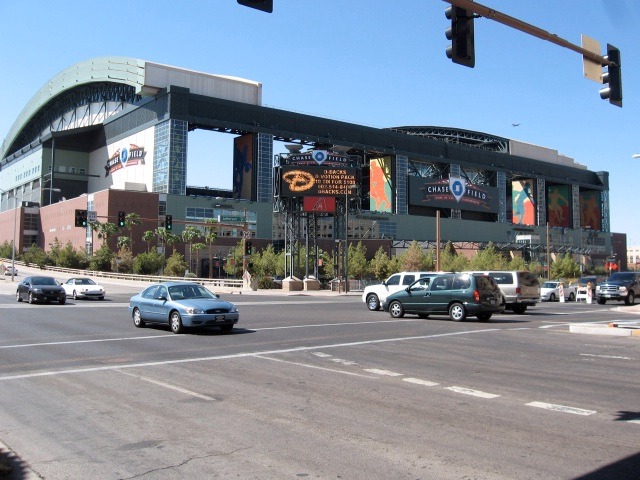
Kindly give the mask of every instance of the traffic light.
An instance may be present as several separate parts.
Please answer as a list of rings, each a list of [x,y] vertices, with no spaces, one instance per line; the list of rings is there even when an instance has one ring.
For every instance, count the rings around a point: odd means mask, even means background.
[[[273,0],[236,0],[241,5],[260,10],[269,13],[273,13]]]
[[[608,85],[601,89],[600,90],[600,95],[602,99],[608,99],[610,103],[619,107],[622,107],[622,89],[621,66],[621,57],[619,49],[607,43],[607,54],[606,58],[610,61],[614,63],[614,65],[606,65],[606,71],[602,76],[602,84]]]
[[[249,241],[245,241],[245,255],[251,255],[252,253],[252,243]]]
[[[87,225],[87,210],[76,209],[75,212],[75,227],[86,227]]]
[[[126,223],[126,213],[123,211],[119,211],[118,214],[118,227],[125,227]]]
[[[165,226],[166,230],[172,230],[172,215],[166,215],[165,218]]]
[[[449,6],[445,11],[446,18],[451,20],[451,25],[445,32],[447,39],[451,40],[451,45],[447,47],[446,52],[447,57],[455,63],[474,68],[475,64],[474,35],[474,16],[473,12],[467,10],[456,6]]]

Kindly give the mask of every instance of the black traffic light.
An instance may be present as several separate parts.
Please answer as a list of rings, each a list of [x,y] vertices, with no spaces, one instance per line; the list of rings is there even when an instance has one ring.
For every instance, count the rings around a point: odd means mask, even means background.
[[[473,68],[475,64],[474,33],[474,16],[473,12],[456,6],[449,6],[445,11],[445,16],[451,20],[451,26],[444,31],[447,39],[451,40],[451,45],[446,48],[446,56],[456,63]]]
[[[245,241],[245,255],[251,255],[252,253],[252,243],[249,241]]]
[[[87,225],[87,210],[76,209],[75,212],[75,227],[86,227]]]
[[[166,230],[172,230],[172,215],[166,215],[165,218],[165,226]]]
[[[621,57],[619,49],[607,43],[607,54],[606,58],[610,61],[614,63],[614,65],[607,65],[602,77],[602,83],[606,85],[604,88],[600,89],[600,95],[602,99],[608,99],[610,103],[619,107],[622,107],[622,89],[621,66]]]
[[[273,0],[236,0],[241,5],[260,10],[269,13],[273,13]]]
[[[118,214],[118,227],[125,227],[126,223],[126,213],[123,211],[119,211]]]

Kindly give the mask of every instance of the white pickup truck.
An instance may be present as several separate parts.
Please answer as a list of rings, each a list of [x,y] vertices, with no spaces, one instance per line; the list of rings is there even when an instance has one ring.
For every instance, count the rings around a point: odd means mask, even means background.
[[[379,310],[382,304],[390,294],[405,288],[417,280],[424,277],[435,275],[435,272],[400,272],[390,276],[390,277],[381,283],[365,287],[362,297],[363,302],[365,303],[370,311],[375,311]]]
[[[562,281],[546,281],[540,285],[540,296],[542,301],[558,301],[561,297],[560,291],[562,289],[565,300],[574,301],[576,297],[576,286],[570,285]]]

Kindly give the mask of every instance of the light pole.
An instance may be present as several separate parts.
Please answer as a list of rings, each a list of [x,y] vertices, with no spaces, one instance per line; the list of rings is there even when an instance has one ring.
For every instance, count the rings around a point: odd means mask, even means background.
[[[14,220],[13,239],[11,265],[12,266],[11,279],[12,283],[14,281],[15,273],[15,260],[16,252],[17,244],[16,246],[17,238],[17,219],[18,205],[17,200],[18,196],[14,195]],[[61,189],[57,188],[47,187],[42,187],[41,191],[61,192]],[[20,195],[20,208],[22,205],[22,199],[24,195]]]
[[[348,292],[348,211],[349,207],[348,198],[349,191],[357,187],[356,183],[351,185],[345,186],[345,237],[344,260],[344,265],[345,287],[345,296]]]

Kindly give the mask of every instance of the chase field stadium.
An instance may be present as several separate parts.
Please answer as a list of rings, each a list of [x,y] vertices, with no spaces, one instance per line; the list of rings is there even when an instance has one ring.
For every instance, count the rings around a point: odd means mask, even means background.
[[[307,251],[339,251],[345,242],[364,242],[371,257],[381,245],[390,253],[398,253],[416,239],[425,249],[451,241],[460,250],[475,251],[491,243],[511,255],[528,255],[541,260],[570,252],[587,268],[601,265],[618,249],[610,227],[608,171],[595,172],[552,149],[473,131],[433,126],[370,127],[262,106],[262,83],[234,77],[203,73],[131,58],[105,57],[78,63],[54,76],[28,102],[3,140],[0,158],[0,243],[15,240],[20,253],[35,243],[47,251],[55,241],[94,252],[102,242],[89,227],[75,227],[76,210],[86,210],[90,220],[117,223],[119,212],[139,214],[142,223],[133,227],[134,253],[146,251],[142,233],[164,226],[169,214],[175,235],[189,225],[200,227],[207,218],[220,221],[214,265],[207,259],[193,260],[190,269],[207,278],[244,236],[256,250],[271,244],[292,254],[292,244],[308,245]],[[223,163],[232,168],[233,179],[219,179],[222,185],[233,184],[233,189],[187,185],[189,133],[198,130],[231,136],[233,146],[224,158],[205,159],[212,170]],[[115,252],[117,234],[107,241]],[[622,245],[619,258],[626,259],[626,245]]]

